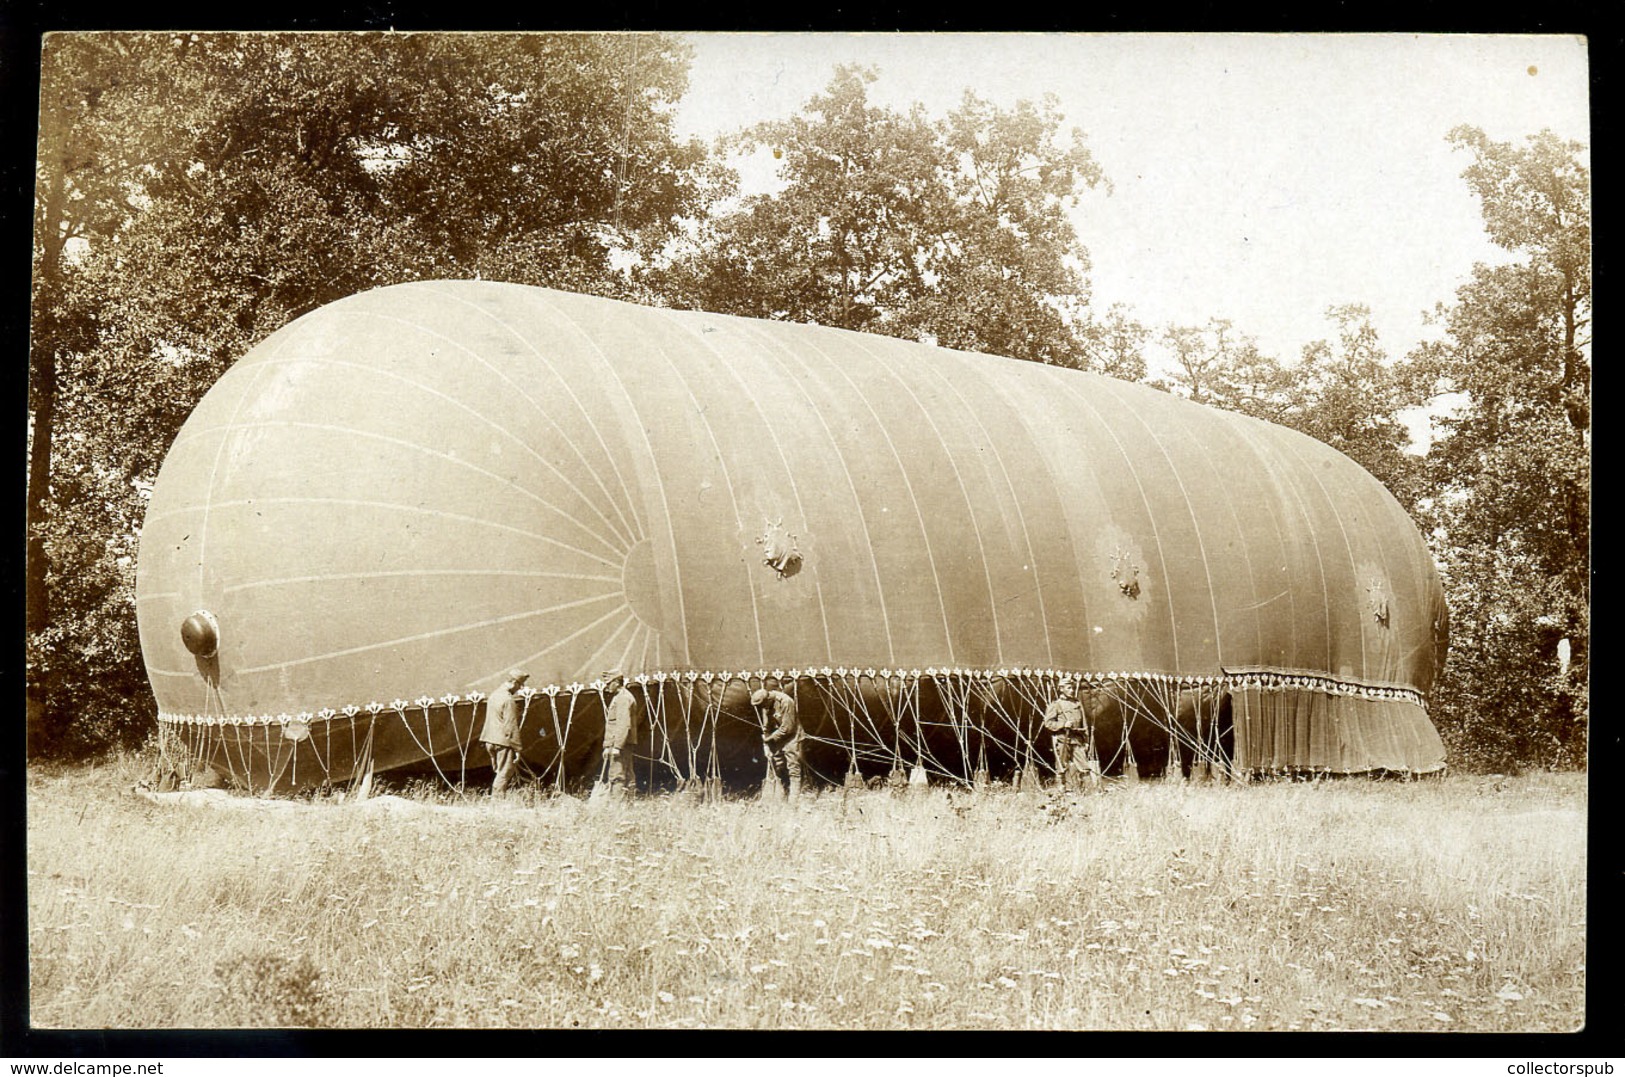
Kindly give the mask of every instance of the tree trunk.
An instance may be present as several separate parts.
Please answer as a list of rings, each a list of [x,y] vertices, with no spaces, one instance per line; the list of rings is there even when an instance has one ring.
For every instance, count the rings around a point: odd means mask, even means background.
[[[49,564],[45,546],[45,536],[50,514],[49,486],[56,389],[55,355],[50,347],[40,347],[31,365],[35,402],[28,479],[26,521],[27,528],[25,586],[26,617],[25,626],[28,632],[40,631],[50,624],[50,609],[47,576]]]
[[[60,279],[63,241],[61,229],[66,187],[65,169],[60,160],[48,193],[43,219],[36,222],[43,248],[35,273],[29,360],[29,401],[32,411],[32,435],[30,440],[25,515],[25,631],[29,636],[50,626],[51,608],[48,580],[50,565],[45,541],[51,513],[50,480],[53,455],[54,416],[58,386],[56,317],[55,306]],[[45,725],[46,687],[31,677],[25,677],[25,727],[27,751],[37,750],[49,737]]]

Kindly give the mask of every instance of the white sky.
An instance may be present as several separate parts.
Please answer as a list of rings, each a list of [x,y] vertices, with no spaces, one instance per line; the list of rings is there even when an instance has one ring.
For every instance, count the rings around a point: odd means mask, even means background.
[[[1085,194],[1077,213],[1078,232],[1092,257],[1093,302],[1098,311],[1123,301],[1148,325],[1203,324],[1211,316],[1227,317],[1280,359],[1296,360],[1304,343],[1333,335],[1325,308],[1350,301],[1368,304],[1388,354],[1401,356],[1427,334],[1422,312],[1452,298],[1474,263],[1501,257],[1484,235],[1477,203],[1460,176],[1469,159],[1444,138],[1455,124],[1475,124],[1496,140],[1518,140],[1543,128],[1590,145],[1585,42],[1571,37],[1416,35],[700,34],[683,35],[695,47],[690,89],[677,117],[680,134],[709,138],[797,111],[843,61],[878,67],[870,100],[897,108],[920,102],[937,117],[954,108],[967,88],[1002,105],[1055,93],[1068,127],[1078,127],[1115,190]]]

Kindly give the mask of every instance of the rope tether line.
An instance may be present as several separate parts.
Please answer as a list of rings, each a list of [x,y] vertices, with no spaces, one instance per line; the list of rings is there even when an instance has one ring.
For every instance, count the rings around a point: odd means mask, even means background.
[[[1259,732],[1257,710],[1284,693],[1324,697],[1332,707],[1352,698],[1426,706],[1423,694],[1407,687],[1335,678],[1317,673],[1247,668],[1200,676],[1139,672],[1081,673],[1049,669],[969,669],[883,670],[827,668],[789,671],[660,671],[635,678],[645,692],[651,720],[650,782],[658,762],[679,781],[721,782],[718,748],[722,715],[745,722],[726,708],[724,696],[735,682],[751,687],[788,682],[796,700],[806,701],[803,678],[821,703],[828,728],[806,731],[809,742],[835,744],[855,774],[868,760],[900,771],[908,751],[915,767],[960,783],[987,768],[989,743],[1007,753],[1019,771],[1054,768],[1038,747],[1039,719],[1062,674],[1109,693],[1122,721],[1118,742],[1104,768],[1137,767],[1132,740],[1138,721],[1167,735],[1170,774],[1184,772],[1183,756],[1198,774],[1228,779],[1254,774],[1331,771],[1330,763],[1251,766],[1231,756],[1224,741],[1233,734],[1219,710],[1227,692],[1248,708],[1252,752],[1280,719],[1265,716]],[[324,782],[334,779],[333,723],[342,719],[349,728],[352,761],[362,753],[355,722],[364,709],[354,703],[291,715],[230,715],[217,685],[209,685],[201,714],[160,713],[160,751],[180,756],[187,770],[218,763],[252,789],[276,787],[287,776],[295,785],[315,767]],[[367,704],[373,723],[385,710],[393,710],[415,746],[449,788],[464,787],[483,694],[476,692]],[[561,792],[568,782],[567,751],[578,696],[592,690],[604,707],[603,682],[521,688],[523,723],[536,691],[546,691],[556,744],[554,781]],[[453,782],[439,763],[433,730],[441,709],[459,758],[459,781]],[[684,759],[679,758],[665,691],[669,680],[684,716]],[[927,718],[919,691],[921,679],[932,681],[943,719]],[[936,755],[945,733],[952,738],[959,757],[952,767]],[[1100,763],[1093,721],[1089,722],[1089,758]],[[407,710],[415,704],[426,726],[421,739]],[[698,730],[693,725],[694,694],[704,691]],[[561,729],[556,697],[561,693],[570,697]],[[466,730],[456,708],[469,703]],[[273,724],[285,735],[273,739]]]

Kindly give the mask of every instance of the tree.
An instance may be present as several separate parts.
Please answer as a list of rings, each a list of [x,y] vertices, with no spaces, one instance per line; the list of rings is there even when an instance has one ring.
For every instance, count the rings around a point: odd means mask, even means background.
[[[1128,381],[1145,381],[1148,369],[1144,350],[1151,337],[1151,330],[1136,319],[1125,304],[1115,302],[1102,317],[1090,316],[1081,334],[1086,344],[1086,369]]]
[[[1256,339],[1241,333],[1227,352],[1223,366],[1214,373],[1212,403],[1216,406],[1236,411],[1270,422],[1292,426],[1314,410],[1298,369],[1283,363],[1259,350]]]
[[[1399,413],[1422,402],[1423,395],[1410,365],[1391,362],[1381,347],[1367,307],[1356,303],[1329,307],[1326,317],[1337,326],[1336,338],[1307,344],[1298,363],[1286,365],[1261,351],[1254,337],[1237,330],[1229,319],[1211,318],[1206,326],[1169,326],[1162,336],[1177,366],[1168,385],[1154,384],[1200,402],[1297,429],[1347,454],[1383,483],[1411,510],[1420,494],[1418,457],[1409,452],[1410,437]]]
[[[25,629],[31,636],[49,629],[53,620],[51,533],[62,526],[51,517],[63,363],[86,342],[85,310],[70,299],[76,271],[72,251],[113,236],[138,212],[143,182],[157,165],[185,145],[194,117],[213,100],[209,81],[185,63],[196,39],[161,35],[53,34],[46,39],[41,67],[41,119],[36,170],[31,341],[29,360],[29,424],[25,559]],[[27,681],[27,714],[31,740],[40,735],[45,703],[41,680],[31,674]],[[175,78],[151,78],[153,71],[172,59]]]
[[[918,335],[949,347],[981,350],[1012,357],[1075,366],[1085,365],[1089,258],[1068,215],[1082,190],[1104,183],[1104,175],[1076,129],[1063,138],[1060,112],[1053,96],[1036,105],[1025,100],[1004,111],[968,92],[960,105],[938,129],[946,194],[935,220],[936,240],[929,245],[926,265],[935,284],[911,318]]]
[[[1335,341],[1316,341],[1306,346],[1292,381],[1292,394],[1298,398],[1279,420],[1347,454],[1386,485],[1412,511],[1420,494],[1420,457],[1408,451],[1411,439],[1399,413],[1424,401],[1408,365],[1391,362],[1379,342],[1368,307],[1357,303],[1329,307],[1326,317],[1338,327]]]
[[[1067,214],[1080,191],[1104,180],[1077,132],[1063,139],[1054,102],[1000,110],[971,94],[945,120],[933,124],[918,107],[904,113],[870,104],[867,90],[877,77],[873,69],[839,67],[829,86],[789,120],[756,126],[727,144],[737,150],[771,150],[781,163],[783,189],[749,197],[736,209],[698,232],[692,247],[653,271],[659,287],[685,305],[750,316],[814,322],[1036,360],[1083,366],[1087,257]]]
[[[771,148],[788,182],[782,191],[750,196],[734,211],[700,232],[694,247],[659,274],[660,285],[686,304],[717,312],[910,335],[900,316],[927,288],[922,248],[940,190],[936,180],[943,161],[930,124],[918,110],[904,114],[870,105],[866,88],[877,78],[874,70],[843,65],[826,90],[810,99],[801,113],[785,121],[759,125],[724,143],[723,148],[744,151]]]
[[[687,56],[680,44],[656,35],[245,35],[113,34],[52,37],[46,52],[36,219],[36,317],[31,366],[29,686],[37,747],[77,748],[149,729],[150,706],[133,634],[133,545],[142,495],[185,415],[231,361],[291,318],[358,290],[417,278],[486,276],[619,295],[631,290],[615,259],[657,246],[708,194],[691,176],[704,151],[672,136],[670,110],[685,88]]]
[[[1210,403],[1221,374],[1235,360],[1232,351],[1236,342],[1233,323],[1227,318],[1211,318],[1205,327],[1170,325],[1162,332],[1162,342],[1169,351],[1178,368],[1172,375],[1170,390],[1197,403]]]
[[[1515,257],[1509,265],[1479,265],[1445,314],[1446,340],[1418,350],[1415,363],[1435,379],[1435,390],[1460,394],[1466,403],[1440,423],[1444,431],[1428,456],[1429,480],[1436,490],[1431,513],[1453,613],[1452,658],[1439,692],[1442,725],[1459,752],[1488,766],[1583,759],[1586,732],[1590,585],[1590,179],[1582,145],[1542,132],[1519,145],[1493,141],[1474,128],[1453,130],[1450,141],[1473,156],[1464,176],[1480,202],[1489,238]]]

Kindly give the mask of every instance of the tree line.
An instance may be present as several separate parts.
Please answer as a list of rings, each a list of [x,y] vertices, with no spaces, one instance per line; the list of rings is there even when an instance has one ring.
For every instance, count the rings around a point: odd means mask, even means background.
[[[135,634],[134,565],[146,494],[182,421],[231,361],[288,320],[363,289],[417,279],[476,277],[561,288],[648,303],[830,325],[1105,373],[1296,428],[1349,454],[1388,486],[1430,539],[1452,607],[1452,651],[1431,710],[1458,766],[1584,765],[1588,711],[1590,418],[1590,181],[1584,147],[1544,132],[1507,144],[1466,126],[1450,132],[1491,239],[1507,252],[1436,309],[1443,336],[1401,357],[1386,354],[1364,306],[1352,301],[1326,311],[1329,334],[1288,360],[1268,355],[1232,321],[1150,327],[1120,303],[1102,312],[1089,299],[1089,253],[1071,214],[1082,194],[1111,182],[1052,99],[1001,108],[970,93],[944,118],[873,103],[874,70],[844,66],[789,119],[758,125],[709,146],[677,136],[672,116],[687,87],[687,47],[666,35],[227,35],[158,33],[51,35],[43,50],[30,357],[26,591],[29,751],[71,758],[141,741],[156,720]],[[1425,456],[1412,451],[1402,412],[1442,398],[1457,401]],[[771,153],[779,170],[774,190],[740,194],[739,153]],[[1168,373],[1153,378],[1146,360],[1155,347],[1172,360]]]

